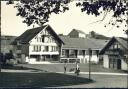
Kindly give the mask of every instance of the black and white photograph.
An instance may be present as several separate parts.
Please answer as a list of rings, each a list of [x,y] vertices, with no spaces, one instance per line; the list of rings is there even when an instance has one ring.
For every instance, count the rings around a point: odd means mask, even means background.
[[[128,88],[128,0],[1,0],[1,17],[0,44],[0,88],[26,88],[76,88]]]

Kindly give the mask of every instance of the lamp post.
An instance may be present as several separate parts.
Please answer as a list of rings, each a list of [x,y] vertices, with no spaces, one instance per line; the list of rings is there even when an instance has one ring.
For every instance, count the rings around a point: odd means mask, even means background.
[[[91,60],[92,52],[91,48],[88,49],[89,53],[89,79],[91,79],[91,66],[90,62]]]

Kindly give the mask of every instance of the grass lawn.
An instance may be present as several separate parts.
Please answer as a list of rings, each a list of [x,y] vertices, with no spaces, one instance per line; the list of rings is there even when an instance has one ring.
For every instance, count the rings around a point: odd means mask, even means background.
[[[75,85],[80,84],[88,84],[93,82],[93,81],[88,79],[88,78],[79,77],[71,75],[62,74],[54,73],[47,73],[49,72],[43,73],[6,73],[2,72],[1,74],[0,72],[0,87],[48,87],[63,86]]]

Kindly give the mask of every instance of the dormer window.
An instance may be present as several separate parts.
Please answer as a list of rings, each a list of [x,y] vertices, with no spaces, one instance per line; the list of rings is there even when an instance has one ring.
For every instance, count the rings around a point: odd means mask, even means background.
[[[39,39],[37,37],[37,42],[39,42]]]

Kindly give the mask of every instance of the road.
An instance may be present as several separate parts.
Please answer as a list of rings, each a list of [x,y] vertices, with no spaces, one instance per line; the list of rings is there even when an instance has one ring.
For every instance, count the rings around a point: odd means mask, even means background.
[[[76,85],[68,86],[54,87],[55,88],[127,88],[127,82],[128,84],[127,80],[127,76],[119,75],[118,76],[112,75],[91,75],[91,80],[92,78],[95,82],[87,84]],[[82,74],[81,73],[80,77],[84,77],[88,78],[88,75]]]
[[[92,65],[91,72],[91,79],[95,80],[94,81],[93,83],[85,84],[76,85],[66,86],[61,86],[58,88],[127,88],[128,79],[127,81],[128,74],[120,70],[116,70],[106,69],[101,66],[97,65]],[[25,64],[23,65],[24,64],[18,66],[20,66],[26,67],[27,68],[31,68],[28,70],[12,70],[2,69],[3,72],[12,72],[27,73],[43,73],[42,70],[46,70],[50,72],[53,72],[60,73],[64,74],[63,68],[63,64],[53,64],[47,65],[49,64],[43,65],[31,65]],[[81,63],[80,68],[81,69],[80,76],[78,77],[88,78],[88,65],[82,64]],[[66,74],[67,75],[73,75],[77,76],[73,73],[75,72],[69,72],[70,67],[71,68],[73,68],[76,66],[73,64],[68,64],[68,70]],[[39,69],[35,71],[32,70],[35,69]],[[57,88],[59,87],[54,87]]]

